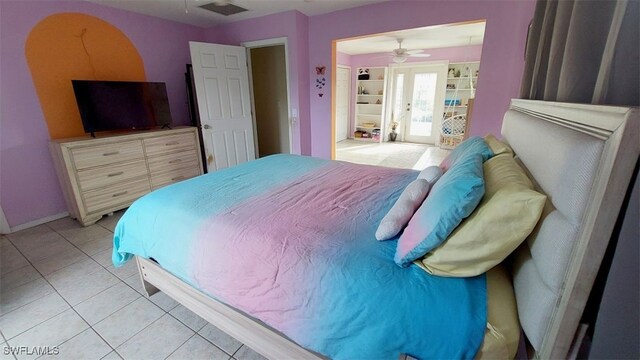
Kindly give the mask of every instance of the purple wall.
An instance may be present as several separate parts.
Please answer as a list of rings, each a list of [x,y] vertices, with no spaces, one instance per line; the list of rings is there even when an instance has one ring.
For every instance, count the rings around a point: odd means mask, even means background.
[[[283,37],[288,37],[289,86],[291,103],[290,108],[299,110],[298,123],[292,126],[293,140],[292,152],[307,155],[311,154],[311,140],[308,91],[310,78],[308,72],[308,17],[296,11],[290,11],[281,13],[227,24],[207,29],[205,37],[207,42],[231,45],[239,45],[244,42],[262,40]]]
[[[483,19],[487,21],[481,60],[482,66],[471,129],[471,134],[499,133],[503,113],[508,108],[509,100],[518,96],[520,82],[524,65],[523,53],[528,24],[534,13],[535,1],[531,0],[515,1],[392,1],[311,17],[309,21],[309,57],[311,67],[318,64],[331,65],[332,40],[411,28]],[[326,158],[330,158],[331,144],[331,98],[327,96],[319,98],[310,91],[310,103],[312,143],[312,155]]]
[[[413,63],[420,63],[432,61],[441,61],[446,60],[453,62],[480,61],[482,52],[482,45],[475,45],[471,46],[465,46],[430,49],[425,49],[424,52],[432,56],[426,58],[418,57],[410,57],[402,64]],[[357,55],[349,55],[337,52],[336,61],[340,65],[346,65],[351,67],[351,89],[355,89],[357,76],[356,69],[359,67],[384,67],[394,64],[388,55],[390,53],[377,53]],[[354,131],[355,121],[355,107],[352,100],[350,103],[349,134]]]
[[[523,67],[523,53],[527,25],[533,14],[535,4],[533,0],[513,2],[497,1],[393,1],[311,17],[292,11],[220,26],[205,30],[160,19],[80,1],[1,1],[0,5],[0,71],[2,100],[0,106],[0,199],[10,225],[14,226],[65,211],[65,206],[48,150],[49,136],[24,56],[24,43],[31,28],[48,15],[64,12],[79,12],[99,17],[122,30],[137,48],[144,62],[147,79],[167,82],[174,123],[187,123],[188,119],[183,78],[184,66],[189,60],[188,41],[204,41],[231,44],[287,36],[289,52],[291,108],[297,106],[299,114],[298,130],[294,130],[294,151],[329,158],[331,144],[331,96],[318,98],[310,82],[316,77],[312,70],[316,65],[326,65],[330,73],[332,40],[417,27],[480,19],[487,19],[482,59],[482,75],[479,84],[471,132],[475,134],[490,132],[499,133],[502,114],[507,107],[510,98],[517,96]]]
[[[344,53],[338,52],[336,54],[336,64],[338,65],[349,66],[350,68],[351,64],[351,60],[352,56]]]
[[[137,48],[144,62],[147,80],[166,82],[174,124],[189,124],[183,75],[186,63],[190,63],[188,40],[203,40],[203,29],[86,2],[74,1],[4,1],[0,2],[0,91],[2,95],[0,106],[0,200],[9,224],[14,226],[63,212],[66,208],[48,148],[49,134],[25,58],[25,41],[32,28],[45,17],[56,13],[77,12],[99,17],[123,31]]]

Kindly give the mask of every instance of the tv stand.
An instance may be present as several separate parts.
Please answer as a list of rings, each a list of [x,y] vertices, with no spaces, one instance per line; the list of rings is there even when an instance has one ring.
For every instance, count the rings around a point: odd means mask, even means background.
[[[161,129],[172,129],[170,125],[169,124],[166,124],[162,125]]]
[[[60,181],[70,216],[76,219],[85,227],[99,220],[102,216],[127,207],[138,198],[155,189],[202,174],[202,166],[197,128],[180,126],[175,129],[100,135],[100,138],[68,139],[51,140],[50,146],[57,174]]]

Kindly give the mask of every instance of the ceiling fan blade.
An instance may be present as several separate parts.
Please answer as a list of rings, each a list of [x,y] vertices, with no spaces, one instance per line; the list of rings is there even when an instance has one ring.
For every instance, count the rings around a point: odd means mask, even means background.
[[[408,56],[415,57],[429,57],[432,55],[430,54],[422,54],[418,53],[420,54],[411,54]]]
[[[418,50],[410,50],[406,51],[406,53],[411,55],[415,54],[422,53],[425,51],[421,49],[416,49]]]

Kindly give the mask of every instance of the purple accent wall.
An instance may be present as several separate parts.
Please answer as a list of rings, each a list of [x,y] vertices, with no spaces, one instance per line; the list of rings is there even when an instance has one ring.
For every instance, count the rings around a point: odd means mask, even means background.
[[[229,45],[239,45],[244,42],[262,40],[283,37],[287,37],[288,49],[290,108],[298,110],[298,122],[292,128],[292,152],[307,155],[311,154],[311,138],[308,90],[310,86],[308,51],[308,24],[309,18],[300,12],[294,11],[289,11],[268,16],[240,21],[211,28],[205,31],[205,38],[207,42],[217,43]]]
[[[189,124],[189,119],[184,78],[185,64],[190,62],[188,40],[203,40],[203,29],[81,1],[2,1],[0,5],[0,89],[2,96],[0,106],[0,200],[9,224],[14,226],[67,211],[48,148],[49,134],[25,58],[25,41],[30,31],[40,21],[53,13],[78,12],[98,17],[110,23],[124,32],[136,47],[144,62],[146,76],[149,81],[166,82],[174,124]]]
[[[190,62],[188,41],[203,41],[237,45],[242,42],[281,37],[288,37],[289,55],[291,108],[297,106],[299,115],[298,129],[294,133],[294,150],[329,159],[331,144],[331,96],[318,97],[311,83],[315,76],[313,70],[318,64],[327,66],[327,79],[331,78],[331,48],[333,40],[410,28],[481,19],[487,20],[482,59],[482,67],[471,134],[499,133],[502,115],[512,97],[517,97],[523,65],[523,57],[526,29],[535,7],[535,0],[508,2],[495,0],[477,1],[392,1],[311,17],[292,11],[220,26],[206,30],[165,20],[80,1],[12,1],[0,0],[0,91],[2,95],[0,107],[0,200],[10,225],[14,226],[62,212],[66,210],[48,149],[49,136],[24,56],[24,43],[29,32],[37,22],[49,15],[64,12],[79,12],[99,17],[122,30],[137,48],[143,59],[148,80],[166,82],[175,124],[188,123],[185,89],[183,78],[184,65]],[[332,89],[329,82],[325,89]]]
[[[475,45],[471,46],[465,46],[430,49],[425,49],[424,53],[432,55],[428,57],[410,57],[402,64],[415,63],[420,63],[432,61],[441,61],[446,60],[450,62],[455,62],[478,61],[481,59],[482,49],[482,45]],[[357,75],[356,71],[358,67],[384,67],[394,64],[391,59],[388,53],[377,53],[357,55],[350,55],[337,52],[337,64],[346,65],[352,67],[351,89],[355,89]],[[350,103],[349,128],[349,135],[355,130],[355,107],[352,100]]]
[[[336,64],[339,65],[347,66],[351,66],[351,60],[352,56],[351,55],[339,52],[337,52],[336,55]]]
[[[329,64],[331,60],[332,44],[333,40],[411,28],[483,19],[487,21],[481,60],[482,66],[481,73],[470,134],[499,133],[503,113],[508,108],[509,100],[518,96],[524,61],[524,49],[528,24],[534,13],[535,1],[531,0],[515,1],[436,1],[390,1],[317,16],[309,17],[309,54],[310,64]],[[327,96],[320,98],[311,93],[310,102],[312,145],[312,155],[326,158],[330,158],[331,140],[331,98]],[[331,83],[326,86],[331,89]]]

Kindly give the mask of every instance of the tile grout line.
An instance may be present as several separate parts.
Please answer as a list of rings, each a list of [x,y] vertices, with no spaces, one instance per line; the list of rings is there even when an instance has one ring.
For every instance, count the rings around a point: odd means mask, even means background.
[[[126,339],[122,344],[118,345],[119,347],[143,331],[156,322],[166,314],[194,332],[192,336],[188,338],[169,354],[165,359],[176,351],[195,335],[199,336],[210,344],[224,353],[224,354],[229,356],[229,360],[234,360],[233,356],[245,345],[243,344],[231,354],[226,351],[202,336],[199,331],[203,329],[206,325],[201,328],[200,330],[196,331],[192,329],[184,323],[152,301],[149,296],[145,296],[144,294],[140,294],[137,290],[123,279],[120,278],[110,271],[103,265],[95,260],[92,256],[88,254],[73,243],[61,233],[47,224],[46,222],[44,225],[52,231],[60,236],[90,259],[99,265],[100,267],[108,272],[134,291],[143,298],[150,302],[164,312],[160,317]],[[6,237],[9,241],[20,254],[49,285],[54,291],[70,308],[62,311],[19,333],[15,335],[12,339],[24,333],[53,318],[70,309],[72,309],[94,333],[98,335],[112,351],[116,353],[119,357],[124,358],[117,349],[117,347],[113,347],[84,317],[78,313],[74,306],[66,300],[42,273],[34,266],[32,261],[26,257],[22,251],[17,247],[9,237]],[[78,261],[63,267],[55,271],[54,273],[69,267],[85,260],[80,260]],[[81,334],[88,329],[86,329],[59,344],[59,346],[67,342]],[[112,286],[105,289],[85,300],[83,302],[96,296],[117,285],[117,283]],[[9,312],[10,313],[23,307],[48,295],[48,294],[41,297],[19,307]],[[112,233],[114,232],[100,224],[96,224],[106,230]],[[136,301],[136,300],[117,309],[114,313]],[[97,324],[109,317],[108,316],[95,323]],[[136,274],[132,274],[129,278],[138,275]],[[6,344],[9,344],[7,339],[5,339]],[[28,283],[39,280],[40,279],[36,279]],[[41,355],[38,359],[43,357],[45,355]],[[105,356],[109,355],[109,351]],[[7,315],[5,313],[1,316]],[[207,324],[211,324],[208,321]],[[17,359],[14,354],[14,358]],[[109,315],[110,317],[113,313]],[[176,300],[170,297],[171,299]]]
[[[36,268],[31,260],[27,258],[24,254],[13,242],[9,237],[7,237],[11,243],[16,249],[34,269],[51,287],[55,292],[69,307],[69,308],[73,310],[86,325],[104,341],[111,350],[116,352],[120,357],[120,355],[102,335],[97,331],[93,327],[93,325],[89,324],[86,319],[79,314],[73,305],[66,300],[51,283],[45,276],[41,271]],[[130,287],[129,284],[125,283],[123,280],[116,276],[108,270],[101,264],[96,261],[89,255],[73,243],[67,238],[62,234],[55,229],[54,229],[46,223],[42,225],[44,225],[48,228],[55,233],[59,235],[66,241],[81,252],[90,259],[99,265],[103,269],[110,273],[110,274],[114,276],[121,282]],[[54,315],[51,317],[31,327],[20,333],[15,335],[12,339],[22,334],[51,319],[70,309],[65,309],[59,313]],[[23,305],[9,312],[9,313],[19,309],[26,305],[30,304],[35,301],[36,301],[48,295],[47,294],[33,301]],[[60,269],[56,270],[56,272],[62,270],[80,262],[81,261],[77,261]],[[79,335],[81,333],[85,331],[85,329],[71,338],[66,340],[62,343],[58,345],[58,346],[63,344]],[[101,224],[100,226],[109,232],[111,230],[104,228]],[[112,287],[110,287],[100,292],[101,293]],[[35,282],[40,279],[36,279]],[[119,308],[117,311],[123,308]],[[114,286],[118,284],[114,284]]]
[[[9,347],[10,349],[10,345],[7,338],[6,338],[4,334],[0,329],[0,335],[4,341],[4,343],[5,347]],[[17,358],[15,354],[12,353],[10,354],[14,360],[17,360]],[[2,349],[2,350],[4,354],[4,349]]]
[[[198,332],[208,325],[216,326],[205,320],[206,325],[202,326],[199,330],[195,330],[191,328],[186,324],[182,321],[169,312],[166,313],[195,333],[190,337],[182,344],[171,353],[165,359],[169,357],[183,345],[189,340],[193,337],[197,335],[204,340],[216,348],[223,352],[223,353],[231,357],[234,355],[231,355],[223,349],[218,346],[208,339],[203,336]],[[192,311],[185,307],[188,311],[201,318],[200,316],[192,312]],[[185,306],[179,303],[178,302],[179,306]],[[237,348],[236,352],[240,349],[241,348]],[[240,346],[244,345],[244,343]]]
[[[91,329],[115,352],[115,349],[86,321],[69,302],[58,291],[42,273],[35,267],[31,261],[25,257],[25,258],[51,287],[57,294],[82,321]],[[25,333],[30,330],[43,323],[69,310],[70,309],[65,309],[59,313],[47,319],[24,331],[14,336],[13,339],[18,336]],[[71,243],[67,238],[63,236],[54,229],[52,229],[48,224],[44,224],[50,229],[61,236],[75,247],[75,244]],[[68,339],[57,345],[58,347],[71,339]],[[24,258],[24,255],[21,250],[16,248],[19,252]],[[84,330],[79,333],[73,336],[73,338],[86,330]],[[45,356],[43,355],[37,358]],[[81,251],[83,250],[77,249]],[[38,298],[41,299],[42,297]]]
[[[64,299],[60,293],[59,295],[65,300],[74,311],[89,327],[93,331],[99,336],[101,340],[103,340],[106,345],[110,348],[111,348],[112,352],[115,352],[120,358],[124,359],[124,358],[116,349],[116,348],[111,345],[98,331],[93,328],[93,325],[89,324],[87,320],[84,319],[77,311],[66,299]],[[94,261],[101,267],[112,275],[114,276],[121,282],[133,289],[136,293],[138,292],[134,289],[122,279],[116,276],[108,270],[103,265],[99,263],[89,255],[70,241],[62,234],[57,231],[47,224],[44,224],[48,227],[53,231],[60,235],[61,236],[79,250],[87,256]],[[124,340],[123,344],[137,334],[137,333]],[[110,230],[99,224],[99,226],[112,233],[113,235],[113,231]],[[114,314],[113,313],[108,316],[103,319],[102,319],[95,324],[97,324],[104,320],[110,316]],[[116,310],[116,312],[120,310],[131,303],[128,304]],[[164,311],[161,307],[160,310]],[[105,355],[106,357],[110,352]],[[147,327],[151,325],[150,323]],[[54,286],[54,290],[56,290]],[[142,329],[146,329],[146,327]],[[114,286],[117,285],[116,283]],[[111,288],[110,286],[108,289]],[[105,290],[102,291],[106,291],[106,288]],[[138,299],[134,300],[135,301]]]

